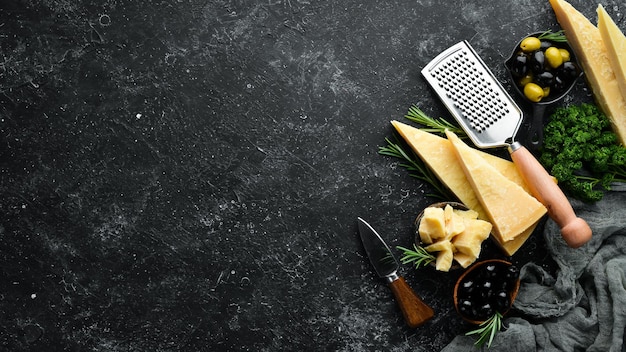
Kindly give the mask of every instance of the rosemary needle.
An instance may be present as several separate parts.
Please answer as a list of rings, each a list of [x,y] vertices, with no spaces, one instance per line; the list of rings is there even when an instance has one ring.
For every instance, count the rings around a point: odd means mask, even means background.
[[[431,263],[436,260],[435,256],[427,251],[423,247],[419,247],[413,244],[413,250],[400,246],[395,247],[403,252],[403,257],[399,258],[402,264],[407,264],[411,263],[415,264],[416,269],[421,266],[425,266]]]
[[[550,30],[544,32],[538,36],[538,39],[543,39],[555,42],[567,42],[567,39],[564,33],[564,30],[560,30],[556,32],[553,32]]]
[[[399,158],[405,162],[398,164],[401,166],[406,168],[409,172],[411,176],[419,179],[431,185],[438,193],[431,196],[443,199],[452,199],[449,197],[453,197],[450,192],[439,180],[429,167],[422,162],[422,160],[413,153],[408,153],[398,144],[393,143],[386,137],[387,146],[379,147],[379,154]]]
[[[423,112],[418,106],[412,105],[404,117],[411,121],[427,127],[419,128],[422,130],[427,132],[431,132],[443,134],[446,129],[451,131],[458,135],[464,136],[466,134],[462,129],[455,125],[442,118],[437,119],[430,117]]]
[[[478,329],[470,331],[466,333],[467,336],[474,335],[478,335],[479,337],[475,344],[475,345],[480,346],[484,345],[486,342],[489,349],[497,332],[501,331],[502,325],[502,320],[503,316],[500,312],[496,311],[494,315],[490,318],[481,324],[480,324]]]

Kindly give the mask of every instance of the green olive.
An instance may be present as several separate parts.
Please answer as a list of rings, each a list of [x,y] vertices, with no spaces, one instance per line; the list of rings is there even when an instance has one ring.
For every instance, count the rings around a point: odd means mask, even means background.
[[[534,77],[533,76],[532,72],[529,72],[519,80],[518,84],[522,87],[523,87],[527,84],[532,82]]]
[[[541,45],[541,41],[536,37],[527,37],[522,40],[520,44],[520,47],[523,51],[527,53],[535,51],[540,49]]]
[[[555,47],[549,47],[545,52],[545,58],[549,65],[553,68],[557,68],[562,65],[563,61],[563,57],[559,49]]]
[[[526,98],[533,102],[538,102],[542,100],[544,96],[544,91],[542,87],[534,83],[529,83],[524,86],[523,92],[526,97]]]
[[[548,97],[550,94],[551,89],[548,85],[548,87],[544,87],[542,88],[543,90],[543,98],[541,99]]]
[[[571,60],[570,54],[568,50],[563,48],[559,48],[559,51],[563,59],[563,62],[567,62]]]

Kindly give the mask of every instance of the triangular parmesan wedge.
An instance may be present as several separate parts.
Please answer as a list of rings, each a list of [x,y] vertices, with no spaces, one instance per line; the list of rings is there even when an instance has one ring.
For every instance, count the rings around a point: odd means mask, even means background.
[[[544,216],[548,210],[540,202],[525,191],[522,187],[506,178],[476,153],[474,149],[470,147],[462,141],[452,132],[446,130],[446,135],[452,144],[462,167],[475,193],[483,207],[487,212],[493,227],[498,229],[504,242],[510,241],[514,239]]]
[[[397,131],[444,185],[450,189],[464,205],[477,212],[478,217],[485,220],[489,220],[488,214],[481,205],[466,176],[461,166],[450,142],[446,139],[411,126],[397,121],[390,121]],[[475,149],[472,149],[486,160],[503,175],[527,190],[527,186],[512,162]],[[528,229],[512,241],[505,242],[497,229],[493,229],[494,238],[506,254],[510,256],[517,252],[536,228],[537,223],[529,224]]]
[[[626,99],[626,37],[609,15],[601,4],[599,4],[597,9],[598,19],[598,27],[603,41],[606,47],[610,63],[616,77],[621,94],[624,99]]]
[[[613,129],[622,144],[626,146],[626,100],[622,95],[615,75],[610,63],[607,49],[602,39],[599,29],[569,3],[563,0],[549,0],[559,23],[564,30],[567,38],[581,64],[590,87],[599,106],[612,122]]]

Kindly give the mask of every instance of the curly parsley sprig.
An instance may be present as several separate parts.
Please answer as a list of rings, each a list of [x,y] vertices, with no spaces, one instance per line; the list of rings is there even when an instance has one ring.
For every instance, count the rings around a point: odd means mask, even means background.
[[[612,131],[610,121],[599,109],[596,105],[584,103],[556,109],[544,130],[544,142],[539,160],[552,175],[557,178],[565,191],[574,197],[587,202],[594,202],[603,198],[605,190],[610,190],[612,183],[617,182],[622,183],[626,182],[626,148],[618,143],[617,135]]]

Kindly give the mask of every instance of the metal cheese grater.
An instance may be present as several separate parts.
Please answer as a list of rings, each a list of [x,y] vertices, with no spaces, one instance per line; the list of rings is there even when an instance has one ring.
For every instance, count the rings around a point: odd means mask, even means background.
[[[511,144],[523,120],[523,113],[467,41],[462,41],[447,49],[430,62],[421,72],[448,109],[476,146],[481,148],[507,146]]]
[[[513,140],[523,119],[522,112],[471,47],[466,40],[449,48],[434,59],[422,70],[422,74],[432,86],[445,105],[475,144],[479,148],[502,146],[507,146],[511,157],[518,170],[528,185],[532,195],[545,205],[551,218],[559,225],[563,237],[570,247],[577,248],[591,239],[592,231],[588,224],[576,215],[569,201],[549,174],[527,149],[518,142]]]

